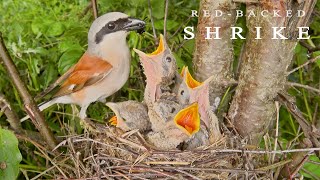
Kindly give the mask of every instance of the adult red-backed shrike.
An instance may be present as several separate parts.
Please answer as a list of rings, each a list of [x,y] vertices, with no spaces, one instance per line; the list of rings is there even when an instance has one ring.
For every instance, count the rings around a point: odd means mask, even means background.
[[[118,12],[110,12],[96,19],[91,26],[88,35],[88,49],[80,59],[78,63],[71,68],[54,83],[54,86],[49,87],[49,91],[44,91],[47,93],[54,89],[56,85],[58,89],[58,92],[54,94],[52,99],[39,107],[41,111],[56,103],[69,104],[76,104],[81,106],[80,117],[82,119],[86,118],[86,110],[91,103],[97,101],[102,101],[120,89],[126,82],[129,76],[130,66],[130,52],[126,41],[126,37],[129,31],[135,30],[140,31],[144,30],[145,22],[141,20],[129,17],[126,14]],[[21,121],[28,119],[28,117],[21,119]]]

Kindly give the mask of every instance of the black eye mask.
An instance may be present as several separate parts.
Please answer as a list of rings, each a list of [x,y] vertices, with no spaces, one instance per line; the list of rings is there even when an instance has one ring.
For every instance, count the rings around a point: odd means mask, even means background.
[[[127,18],[122,18],[108,23],[98,32],[97,33],[95,37],[95,42],[98,44],[102,41],[104,36],[108,34],[123,30],[126,24],[132,22]]]

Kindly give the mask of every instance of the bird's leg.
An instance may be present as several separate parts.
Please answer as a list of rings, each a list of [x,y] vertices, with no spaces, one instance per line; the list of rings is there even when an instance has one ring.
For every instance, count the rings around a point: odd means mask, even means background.
[[[79,114],[80,120],[80,124],[85,131],[91,132],[95,132],[95,128],[94,128],[93,124],[89,118],[87,118],[86,111],[89,105],[90,104],[81,106],[81,109]]]

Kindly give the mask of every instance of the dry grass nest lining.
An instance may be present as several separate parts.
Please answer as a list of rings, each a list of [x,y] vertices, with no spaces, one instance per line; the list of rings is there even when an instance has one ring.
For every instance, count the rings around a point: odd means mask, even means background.
[[[69,137],[57,146],[59,147],[63,146],[67,148],[67,153],[63,153],[63,157],[58,157],[63,159],[63,163],[56,163],[56,168],[46,173],[58,178],[71,178],[108,179],[205,179],[227,179],[250,173],[256,176],[262,176],[266,177],[266,171],[258,171],[242,170],[243,161],[241,155],[236,153],[220,153],[216,150],[226,149],[226,136],[218,142],[209,146],[201,147],[191,151],[178,151],[180,150],[164,151],[156,150],[146,143],[143,137],[137,129],[129,132],[124,132],[118,129],[111,127],[104,127],[104,129],[100,129],[98,133],[89,133],[79,136]]]

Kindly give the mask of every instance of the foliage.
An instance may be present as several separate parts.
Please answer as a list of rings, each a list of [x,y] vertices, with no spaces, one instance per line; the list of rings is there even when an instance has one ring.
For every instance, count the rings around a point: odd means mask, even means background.
[[[7,46],[19,71],[21,76],[32,95],[36,95],[47,87],[76,62],[85,50],[87,45],[87,33],[93,18],[90,9],[88,13],[82,14],[91,0],[68,0],[64,1],[56,0],[42,0],[38,1],[28,0],[5,0],[0,2],[0,19],[1,23],[0,30],[4,37]],[[169,5],[167,27],[167,36],[180,68],[184,65],[192,66],[192,56],[194,49],[194,40],[187,41],[183,39],[183,26],[196,26],[197,18],[188,19],[191,10],[199,8],[199,0],[170,0]],[[153,37],[152,29],[147,0],[100,0],[98,6],[100,14],[112,11],[120,11],[128,14],[133,17],[144,19],[147,23],[146,31],[142,36],[132,32],[127,40],[131,49],[134,47],[149,52],[155,49],[156,43]],[[83,132],[78,119],[72,116],[75,109],[68,105],[63,106],[55,106],[45,112],[47,122],[56,135],[61,136],[76,134]],[[136,54],[132,52],[132,62],[130,79],[123,89],[111,98],[116,101],[123,101],[129,99],[142,101],[144,85],[144,77]],[[292,147],[286,148],[295,148],[302,138],[301,131],[296,121],[284,107],[280,111],[279,134],[280,144],[285,148],[289,143]],[[296,98],[297,104],[304,114],[306,119],[313,123],[320,117],[319,108],[320,96],[314,93],[301,88],[290,88],[289,93]],[[320,80],[320,60],[315,63],[305,67],[289,76],[289,81],[319,88]],[[24,117],[23,103],[11,83],[2,65],[0,67],[0,92],[4,93],[20,117]],[[164,1],[158,0],[151,0],[152,11],[157,35],[163,32],[164,5]],[[41,171],[46,161],[40,156],[36,159],[27,152],[23,152],[23,168],[30,170]],[[305,47],[298,45],[295,51],[296,55],[293,62],[292,67],[296,67],[307,61],[309,57],[314,57],[320,54],[320,51],[310,53]],[[104,122],[105,114],[111,113],[102,103],[95,103],[88,108],[88,115],[96,121]],[[315,15],[311,26],[311,39],[306,43],[315,47],[320,45],[320,20],[319,15]],[[235,51],[235,60],[234,67],[237,67],[237,61],[244,41],[237,39],[234,43]],[[24,122],[23,127],[29,130],[35,130],[31,122]],[[0,113],[0,126],[7,126],[6,118]],[[245,18],[238,18],[237,25],[245,28]],[[318,168],[316,164],[308,163],[305,168],[310,170]],[[36,149],[26,142],[24,146],[32,150]],[[320,11],[320,5],[318,1],[316,11]]]
[[[18,141],[14,134],[11,131],[3,129],[0,128],[0,175],[1,179],[6,180],[10,180],[14,179],[18,176],[19,172],[19,164],[22,159],[22,157],[18,147]]]

